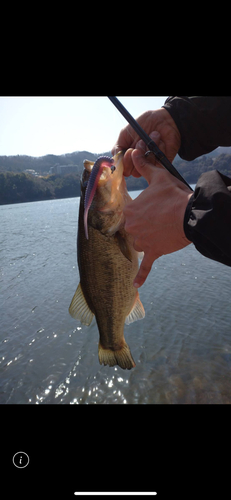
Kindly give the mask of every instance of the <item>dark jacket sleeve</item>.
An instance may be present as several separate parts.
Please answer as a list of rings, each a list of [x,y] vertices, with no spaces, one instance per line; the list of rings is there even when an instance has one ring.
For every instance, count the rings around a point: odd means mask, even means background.
[[[207,257],[227,265],[231,267],[231,179],[215,170],[201,175],[198,181],[194,192],[190,199],[186,209],[184,221],[184,229],[187,239],[193,242],[198,251]]]
[[[168,111],[174,120],[179,130],[181,137],[181,146],[178,153],[181,158],[189,161],[194,159],[213,150],[219,146],[231,146],[231,96],[221,97],[223,96],[171,96],[167,98],[163,107]]]

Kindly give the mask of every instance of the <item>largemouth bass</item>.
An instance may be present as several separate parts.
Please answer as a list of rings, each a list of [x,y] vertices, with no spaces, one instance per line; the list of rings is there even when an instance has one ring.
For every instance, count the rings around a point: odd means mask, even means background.
[[[124,231],[124,221],[123,208],[131,199],[128,193],[123,173],[123,153],[119,152],[114,158],[101,157],[94,163],[85,159],[81,183],[81,194],[78,224],[77,252],[80,281],[69,308],[72,317],[79,320],[85,325],[90,325],[95,315],[100,337],[98,351],[99,360],[100,364],[112,366],[117,365],[124,369],[130,369],[136,365],[124,337],[124,323],[128,324],[144,317],[145,312],[137,291],[133,286],[133,281],[138,271],[138,254],[133,247],[133,239]]]

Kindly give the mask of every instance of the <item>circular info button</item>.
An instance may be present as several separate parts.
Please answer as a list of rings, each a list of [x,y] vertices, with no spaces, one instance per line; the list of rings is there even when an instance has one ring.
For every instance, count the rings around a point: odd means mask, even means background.
[[[25,452],[19,451],[21,452],[17,452],[13,457],[13,464],[18,468],[25,468],[29,463],[29,457]]]

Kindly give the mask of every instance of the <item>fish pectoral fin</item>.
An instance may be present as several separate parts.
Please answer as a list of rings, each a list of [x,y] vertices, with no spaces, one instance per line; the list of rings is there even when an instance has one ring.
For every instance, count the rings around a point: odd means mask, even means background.
[[[90,309],[87,303],[82,290],[82,289],[80,282],[75,293],[73,297],[69,308],[69,312],[72,317],[81,321],[81,323],[87,326],[89,326],[91,323],[93,319],[94,315]]]
[[[139,293],[137,291],[135,302],[132,309],[129,314],[126,318],[125,320],[125,324],[129,324],[137,320],[143,319],[145,316],[145,311],[142,302],[141,302],[139,297]]]
[[[125,237],[123,237],[121,233],[118,230],[115,234],[115,238],[121,251],[125,258],[127,258],[131,263],[132,261],[132,256],[130,248],[128,242]]]

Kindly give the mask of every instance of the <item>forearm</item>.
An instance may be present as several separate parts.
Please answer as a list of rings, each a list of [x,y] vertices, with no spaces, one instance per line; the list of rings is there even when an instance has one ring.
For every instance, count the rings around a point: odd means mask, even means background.
[[[231,146],[231,96],[224,97],[216,96],[169,96],[163,107],[168,111],[175,122],[180,133],[181,139],[181,145],[178,154],[184,159],[190,161],[197,157],[207,153],[213,150],[219,146]]]

